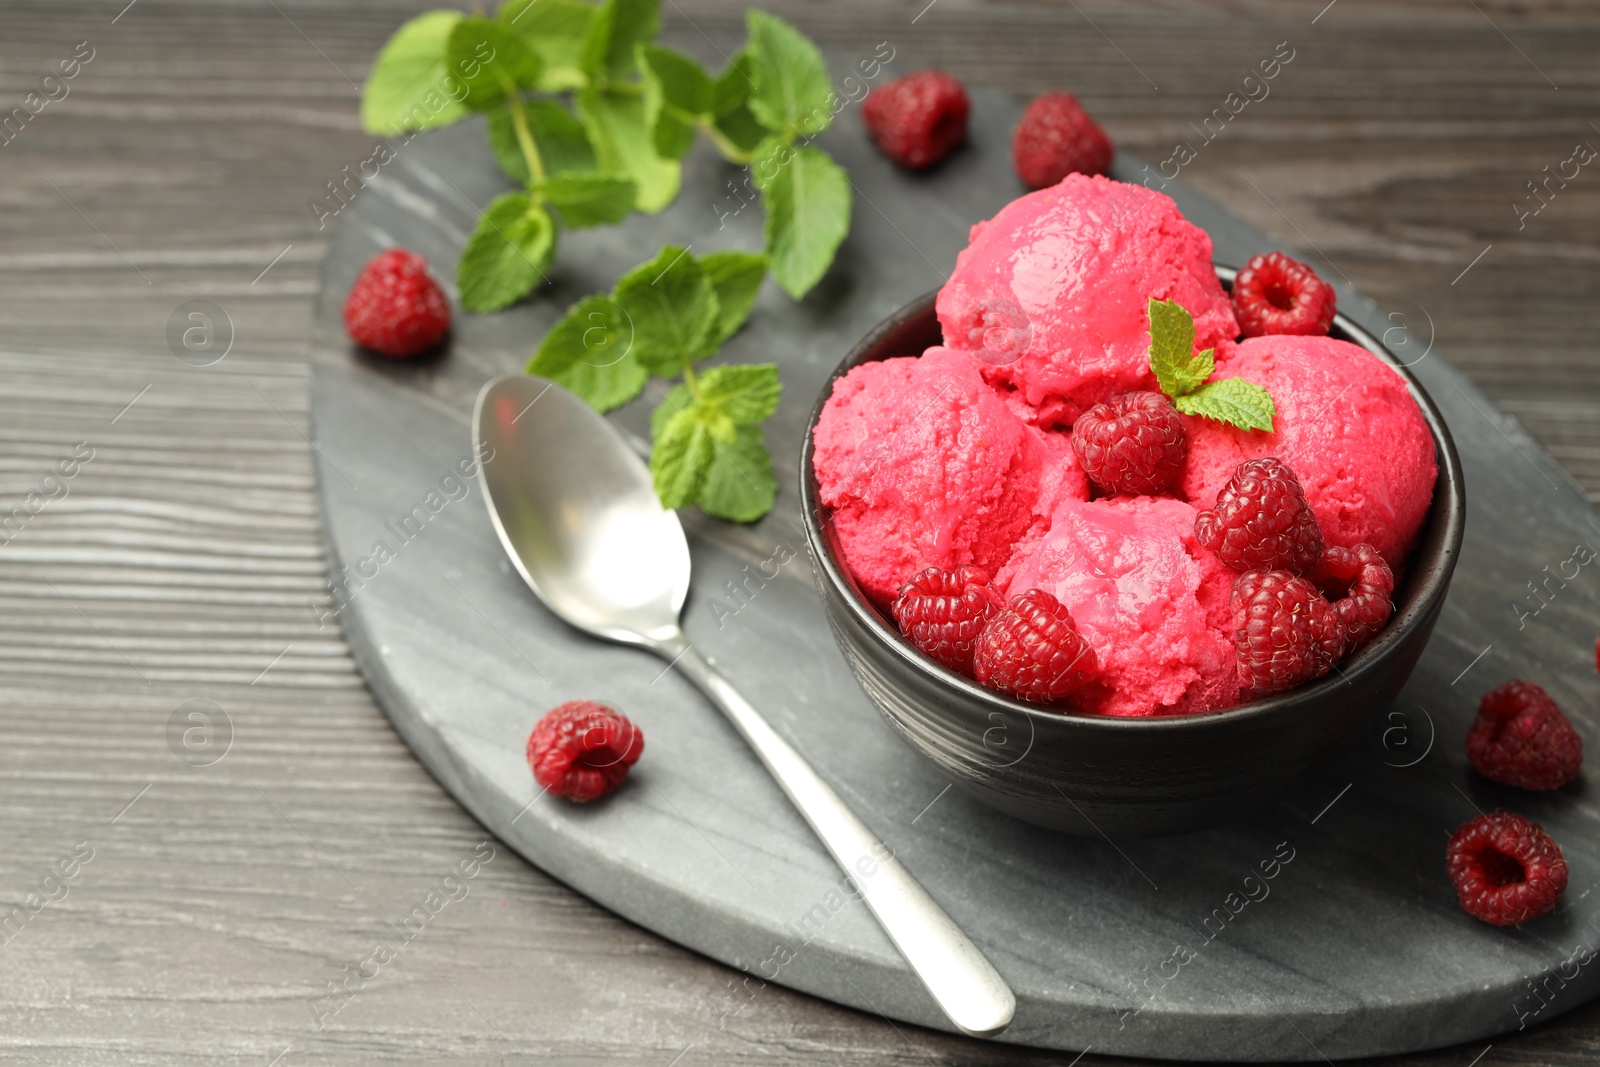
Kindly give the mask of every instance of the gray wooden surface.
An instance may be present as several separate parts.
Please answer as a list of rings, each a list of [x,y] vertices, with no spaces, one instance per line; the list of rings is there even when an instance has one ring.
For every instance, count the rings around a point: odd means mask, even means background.
[[[735,974],[614,918],[500,850],[355,994],[324,999],[460,863],[485,856],[484,836],[413,760],[369,698],[334,627],[319,630],[304,601],[321,590],[323,561],[306,432],[305,337],[324,238],[305,202],[373,146],[355,122],[355,82],[406,6],[387,3],[95,3],[0,6],[0,106],[16,107],[53,63],[87,40],[95,58],[0,154],[0,514],[23,505],[31,488],[54,494],[0,546],[0,654],[9,684],[0,690],[0,900],[39,908],[0,932],[0,1050],[14,1063],[309,1062],[1056,1063],[1061,1056],[990,1047],[898,1025],[768,986],[746,1003]],[[780,7],[822,42],[843,49],[883,41],[997,89],[1074,88],[1122,144],[1158,160],[1282,39],[1294,43],[1296,61],[1187,168],[1183,177],[1411,319],[1594,490],[1600,489],[1600,308],[1591,301],[1600,224],[1600,181],[1585,170],[1519,231],[1513,205],[1584,138],[1598,145],[1600,18],[1581,5],[1384,4],[1048,5],[1016,7],[918,2]],[[1393,1062],[1430,1064],[1592,1062],[1600,1036],[1600,1007],[1588,1007],[1516,1038]],[[167,350],[167,318],[196,298],[220,304],[236,332],[231,355],[211,368],[186,367]],[[710,28],[737,23],[738,6],[677,0],[668,20]],[[82,441],[94,454],[70,479],[44,480]],[[185,714],[209,708],[216,731],[209,740]]]

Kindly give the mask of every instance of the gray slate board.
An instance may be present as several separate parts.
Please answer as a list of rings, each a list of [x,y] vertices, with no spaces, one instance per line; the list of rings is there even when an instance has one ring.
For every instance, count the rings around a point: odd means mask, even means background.
[[[854,228],[831,274],[799,305],[768,283],[749,325],[718,358],[781,363],[785,401],[767,429],[783,486],[776,512],[751,529],[686,516],[696,570],[685,629],[887,842],[988,953],[1019,993],[1018,1020],[1002,1040],[1066,1049],[1190,1059],[1311,1060],[1392,1053],[1455,1043],[1545,1021],[1600,992],[1600,968],[1579,966],[1600,935],[1598,808],[1585,782],[1550,796],[1531,796],[1475,778],[1461,745],[1479,694],[1513,675],[1541,681],[1595,744],[1597,565],[1580,566],[1541,610],[1528,585],[1562,569],[1577,544],[1600,546],[1600,530],[1576,483],[1509,418],[1423,344],[1393,332],[1452,425],[1467,474],[1470,514],[1462,558],[1440,627],[1401,700],[1375,712],[1369,745],[1252,820],[1179,838],[1108,840],[1061,837],[993,813],[952,789],[880,720],[852,679],[823,619],[798,527],[795,461],[804,419],[823,379],[859,335],[904,302],[940,284],[974,223],[1019,193],[1006,149],[1015,103],[976,93],[972,144],[930,176],[907,177],[870,149],[849,112],[820,141],[850,170],[856,189]],[[447,279],[480,207],[506,188],[475,122],[415,139],[345,211],[325,269],[317,327],[315,439],[333,575],[374,571],[337,615],[375,693],[402,736],[446,788],[485,825],[541,868],[646,928],[749,972],[728,990],[730,1013],[769,980],[899,1020],[945,1028],[934,1005],[860,904],[843,901],[840,874],[737,737],[688,685],[650,656],[585,638],[556,622],[516,577],[491,531],[475,481],[460,482],[472,395],[488,376],[517,369],[561,312],[670,241],[705,250],[760,247],[760,207],[737,211],[736,172],[701,146],[686,160],[684,194],[661,216],[565,236],[551,285],[508,313],[459,318],[448,355],[419,365],[389,365],[349,352],[337,319],[344,293],[368,256],[392,242],[423,252]],[[1573,877],[1559,912],[1520,929],[1494,930],[1462,914],[1442,870],[1445,834],[1480,810],[1504,807],[1536,818],[1564,845]],[[624,788],[608,801],[583,808],[537,794],[521,750],[534,719],[551,705],[583,695],[614,702],[643,725],[648,749]],[[1275,242],[1175,183],[1166,190],[1215,240],[1217,261],[1236,264]],[[1393,324],[1359,294],[1340,288],[1340,307],[1380,333]],[[735,600],[728,587],[768,560],[785,560],[778,578]],[[656,386],[615,418],[641,438]],[[418,535],[398,537],[393,522],[421,504],[430,517]],[[1244,879],[1293,849],[1270,882]],[[381,540],[393,558],[366,565]]]

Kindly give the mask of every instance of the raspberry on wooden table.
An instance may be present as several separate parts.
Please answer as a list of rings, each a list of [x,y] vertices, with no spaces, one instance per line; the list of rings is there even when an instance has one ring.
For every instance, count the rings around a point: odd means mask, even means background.
[[[1098,670],[1098,662],[1091,647],[1082,638],[1068,609],[1046,590],[1033,589],[1014,596],[1004,609],[992,616],[980,634],[974,653],[974,673],[979,682],[1022,700],[1043,703],[1058,701],[1084,685]]]
[[[526,756],[537,783],[551,793],[581,803],[602,797],[617,789],[643,751],[644,739],[637,725],[610,707],[593,701],[581,700],[562,704],[541,717],[527,740]]]
[[[1541,686],[1522,680],[1512,680],[1484,695],[1478,714],[1464,742],[1470,762],[1481,774],[1497,782],[1531,790],[1543,791],[1560,788],[1577,778],[1583,758],[1583,743],[1568,717]]]
[[[410,357],[436,346],[448,330],[452,319],[449,303],[438,283],[429,275],[424,257],[400,248],[390,248],[373,257],[358,275],[343,308],[343,320],[349,337],[361,346],[392,357]]]
[[[1312,268],[1280,252],[1253,256],[1236,275],[1231,294],[1235,314],[1244,338],[1272,334],[1325,335],[1329,332],[1336,312],[1336,293],[1333,287],[1318,277]]]
[[[1333,603],[1344,640],[1342,655],[1348,656],[1362,647],[1381,631],[1393,610],[1391,598],[1395,582],[1392,570],[1371,545],[1361,544],[1348,549],[1335,546],[1326,549],[1320,567],[1325,574],[1348,588],[1346,595]]]
[[[1057,184],[1070,173],[1105,174],[1110,168],[1114,153],[1112,143],[1104,132],[1085,112],[1074,95],[1063,92],[1051,92],[1037,97],[1027,107],[1013,135],[1013,159],[1016,173],[1030,189],[1040,189]]]
[[[1323,557],[1323,536],[1316,518],[1307,503],[1298,478],[1281,460],[1269,456],[1241,463],[1228,483],[1218,493],[1215,509],[1199,511],[1195,523],[1195,536],[1202,546],[1216,553],[1226,564],[1238,571],[1281,570],[1298,575],[1309,573]]]
[[[971,674],[975,642],[988,619],[1003,606],[1000,597],[989,587],[989,575],[979,567],[963,565],[950,572],[931,567],[919,573],[903,586],[891,610],[901,631],[917,648],[946,667],[964,674]]]
[[[1447,871],[1463,908],[1474,917],[1496,926],[1517,924],[1552,912],[1568,883],[1568,868],[1560,848],[1541,827],[1521,815],[1498,812],[1475,818],[1456,830],[1447,847]]]
[[[1072,426],[1072,446],[1088,478],[1106,492],[1136,495],[1158,494],[1171,488],[1182,472],[1187,449],[1182,420],[1166,394],[1150,391],[1135,391],[1119,395],[1082,413]]]
[[[1310,581],[1283,571],[1251,571],[1236,578],[1230,601],[1233,623],[1240,687],[1259,696],[1282,691],[1328,673],[1342,650],[1342,635],[1334,609]]]
[[[922,70],[899,78],[869,93],[862,105],[863,121],[871,137],[881,150],[896,162],[910,169],[926,169],[941,161],[966,140],[970,103],[963,85],[949,74],[936,70]]]

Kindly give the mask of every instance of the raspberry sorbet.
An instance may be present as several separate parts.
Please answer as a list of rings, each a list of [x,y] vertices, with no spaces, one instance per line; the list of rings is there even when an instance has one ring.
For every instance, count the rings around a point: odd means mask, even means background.
[[[1401,374],[1358,346],[1326,337],[1269,335],[1236,342],[1239,328],[1212,266],[1210,239],[1160,193],[1098,177],[1071,175],[1055,186],[1020,198],[977,227],[936,303],[946,346],[856,367],[838,380],[814,428],[814,471],[844,562],[868,597],[885,610],[903,585],[926,568],[982,567],[1001,598],[1039,589],[1057,599],[1094,655],[1095,676],[1056,702],[1063,709],[1125,717],[1196,713],[1229,707],[1253,695],[1243,690],[1230,594],[1241,573],[1196,539],[1195,524],[1244,461],[1276,456],[1298,480],[1328,548],[1359,562],[1375,551],[1398,570],[1427,513],[1437,472],[1432,436]],[[1187,450],[1175,485],[1150,495],[1158,483],[1100,486],[1094,499],[1073,447],[1072,423],[1091,406],[1131,391],[1159,389],[1150,368],[1150,300],[1174,300],[1195,320],[1195,350],[1216,349],[1215,381],[1237,376],[1267,389],[1276,407],[1272,431],[1245,430],[1205,418],[1181,415]]]
[[[996,583],[1011,595],[1036,587],[1051,593],[1070,611],[1079,631],[1095,651],[1101,670],[1099,683],[1068,700],[1077,709],[1130,717],[1207,710],[1237,704],[1239,694],[1228,602],[1235,573],[1196,542],[1193,531],[1196,508],[1170,497],[1140,496],[1083,502],[1067,501],[1058,506],[1046,531],[1020,544]]]
[[[1296,473],[1328,546],[1350,548],[1363,542],[1372,545],[1397,571],[1419,530],[1430,503],[1437,470],[1433,439],[1404,379],[1393,368],[1357,345],[1326,337],[1273,335],[1244,340],[1219,363],[1215,378],[1243,377],[1267,388],[1277,408],[1273,433],[1247,431],[1203,418],[1184,416],[1189,452],[1180,490],[1199,507],[1210,507],[1240,462],[1266,456],[1277,457]]]
[[[968,356],[935,346],[920,357],[895,358],[856,367],[837,382],[814,431],[814,460],[822,503],[829,507],[842,551],[860,586],[882,607],[893,601],[901,585],[925,568],[974,564],[992,574],[1009,559],[1014,543],[1048,516],[1056,499],[1088,499],[1087,482],[1064,435],[1042,432],[1025,424],[979,374],[979,365]]]
[[[1055,186],[1023,196],[971,230],[970,242],[938,297],[937,310],[946,346],[972,354],[983,363],[986,380],[1016,388],[1041,425],[1069,426],[1082,411],[1123,391],[1157,389],[1148,361],[1150,298],[1176,301],[1195,318],[1196,350],[1228,347],[1238,331],[1230,302],[1213,271],[1211,238],[1183,217],[1169,197],[1145,187],[1073,173]]]

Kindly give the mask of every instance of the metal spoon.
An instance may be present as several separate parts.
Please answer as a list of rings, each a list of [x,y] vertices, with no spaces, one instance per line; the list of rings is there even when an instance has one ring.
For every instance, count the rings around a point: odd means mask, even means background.
[[[814,770],[689,642],[677,622],[690,584],[691,559],[678,517],[660,505],[647,467],[612,424],[576,395],[541,378],[519,374],[491,380],[478,395],[473,418],[474,444],[494,449],[482,470],[488,511],[506,551],[529,586],[554,613],[581,631],[655,652],[688,677],[722,711],[762,761],[844,871],[854,880],[869,908],[951,1021],[975,1037],[997,1035],[1012,1022],[1015,994],[975,945]]]

